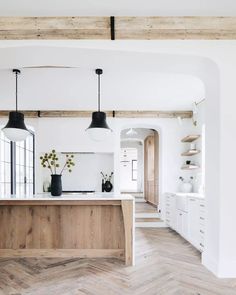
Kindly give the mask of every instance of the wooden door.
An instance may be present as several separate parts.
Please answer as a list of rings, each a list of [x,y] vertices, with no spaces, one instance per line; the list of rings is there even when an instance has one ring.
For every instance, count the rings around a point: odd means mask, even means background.
[[[144,196],[147,202],[155,206],[159,205],[158,204],[158,144],[159,140],[157,132],[154,132],[153,135],[150,135],[145,139],[144,144]]]

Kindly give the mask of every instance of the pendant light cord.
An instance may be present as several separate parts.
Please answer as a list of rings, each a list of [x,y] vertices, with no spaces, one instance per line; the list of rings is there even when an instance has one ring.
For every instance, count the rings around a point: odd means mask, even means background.
[[[101,105],[100,98],[100,91],[101,93],[100,87],[101,89],[100,84],[100,74],[98,74],[98,110],[100,113],[100,103]]]
[[[16,78],[16,113],[18,110],[18,72],[15,72]]]

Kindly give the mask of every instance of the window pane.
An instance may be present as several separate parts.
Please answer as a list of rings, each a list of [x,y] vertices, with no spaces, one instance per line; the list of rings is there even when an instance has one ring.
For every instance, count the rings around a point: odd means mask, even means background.
[[[26,194],[24,193],[32,194],[34,190],[34,161],[33,157],[34,153],[34,144],[33,135],[27,137],[26,141],[17,142],[11,144],[9,140],[5,137],[3,133],[0,128],[0,194],[11,194],[11,181],[14,181],[13,185],[14,191],[18,194]],[[13,168],[13,173],[15,170],[15,181],[11,179],[11,165]],[[12,156],[11,155],[11,146],[13,147]]]
[[[133,162],[133,170],[136,170],[137,168],[137,161],[135,160],[133,160],[132,164]]]
[[[133,180],[137,180],[137,171],[133,171]]]

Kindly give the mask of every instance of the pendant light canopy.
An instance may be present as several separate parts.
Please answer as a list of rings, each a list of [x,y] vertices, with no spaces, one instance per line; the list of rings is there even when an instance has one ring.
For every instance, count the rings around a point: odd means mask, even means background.
[[[13,69],[13,73],[15,73],[16,83],[16,111],[11,111],[9,114],[9,120],[5,127],[2,130],[7,138],[11,141],[15,141],[13,142],[25,140],[26,138],[29,134],[29,132],[26,127],[24,121],[24,114],[20,112],[18,112],[18,75],[20,74],[20,70],[16,69]]]
[[[87,132],[93,140],[97,141],[101,141],[106,139],[106,138],[112,131],[109,127],[106,121],[106,113],[101,111],[100,110],[100,94],[101,84],[100,77],[103,72],[103,70],[101,69],[96,69],[95,72],[98,76],[98,111],[92,113],[92,121],[90,125],[86,130]]]

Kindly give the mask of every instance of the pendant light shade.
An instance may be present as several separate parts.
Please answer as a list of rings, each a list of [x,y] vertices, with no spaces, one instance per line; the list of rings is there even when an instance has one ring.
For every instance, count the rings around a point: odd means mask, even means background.
[[[97,141],[101,141],[105,140],[112,131],[109,127],[106,121],[106,113],[101,111],[100,110],[100,76],[103,72],[102,69],[96,69],[95,73],[98,75],[98,111],[92,113],[92,121],[90,125],[86,130],[87,132],[93,140]]]
[[[15,141],[13,142],[25,140],[26,138],[29,134],[29,132],[26,127],[24,121],[24,114],[20,112],[18,112],[18,74],[20,74],[20,70],[14,69],[13,72],[16,76],[16,111],[13,111],[9,113],[9,120],[5,127],[2,130],[7,138],[11,141]]]

